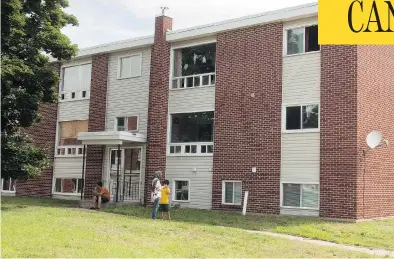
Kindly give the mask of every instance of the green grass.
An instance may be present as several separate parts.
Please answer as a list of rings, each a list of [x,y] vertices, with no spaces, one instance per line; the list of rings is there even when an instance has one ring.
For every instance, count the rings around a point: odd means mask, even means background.
[[[172,216],[173,220],[198,224],[230,227],[251,230],[259,230],[300,236],[343,244],[372,248],[383,249],[394,251],[394,219],[379,221],[369,221],[354,223],[328,221],[323,219],[307,217],[274,216],[248,215],[244,216],[238,213],[185,209],[172,210]],[[148,217],[151,209],[142,207],[119,207],[105,210],[121,214],[138,217]]]
[[[92,211],[73,208],[73,202],[23,198],[6,198],[2,197],[2,238],[1,242],[2,250],[2,257],[168,257],[305,257],[331,258],[336,257],[368,257],[368,255],[330,247],[326,247],[309,244],[303,242],[271,237],[259,234],[249,233],[237,228],[223,228],[214,224],[214,220],[219,220],[220,214],[187,210],[172,211],[176,220],[172,221],[151,220],[149,210],[142,208],[128,209],[129,215]],[[231,223],[226,220],[227,224],[241,227],[241,218],[233,218]],[[212,221],[208,219],[197,221],[198,218],[208,216]],[[223,219],[230,219],[227,213]]]

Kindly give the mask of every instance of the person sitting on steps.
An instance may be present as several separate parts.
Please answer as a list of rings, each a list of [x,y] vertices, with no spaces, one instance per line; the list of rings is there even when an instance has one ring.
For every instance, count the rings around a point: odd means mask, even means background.
[[[93,209],[100,209],[102,203],[106,203],[110,201],[110,194],[108,190],[104,187],[103,186],[102,181],[98,181],[97,184],[97,185],[93,192],[93,197],[95,200],[95,207],[90,208]]]

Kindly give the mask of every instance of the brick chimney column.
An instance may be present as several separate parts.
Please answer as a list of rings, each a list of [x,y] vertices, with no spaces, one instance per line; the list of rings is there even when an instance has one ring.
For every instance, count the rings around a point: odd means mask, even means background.
[[[144,197],[145,204],[150,203],[150,187],[153,174],[156,171],[163,171],[163,177],[165,176],[166,158],[167,125],[168,109],[169,82],[170,64],[170,44],[166,40],[166,32],[172,29],[172,18],[163,15],[155,17],[155,27],[154,44],[152,48],[149,93],[148,123],[147,140],[146,166],[145,187],[145,193]]]

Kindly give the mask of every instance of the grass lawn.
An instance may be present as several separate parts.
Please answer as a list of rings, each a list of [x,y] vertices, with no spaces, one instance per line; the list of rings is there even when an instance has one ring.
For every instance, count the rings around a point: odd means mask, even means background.
[[[151,220],[149,210],[142,208],[134,208],[128,210],[129,215],[92,211],[73,208],[73,203],[61,201],[2,197],[2,238],[1,242],[2,252],[2,257],[234,257],[322,257],[326,258],[339,257],[368,257],[368,255],[329,247],[324,247],[286,239],[269,237],[261,234],[248,233],[240,229],[215,226],[215,221],[219,221],[221,214],[187,210],[180,210],[174,211],[174,221]],[[237,217],[231,218],[228,214],[223,214],[223,219],[227,225],[241,227],[243,218]],[[253,218],[248,219],[243,227],[252,226]],[[200,217],[210,218],[196,221]]]
[[[317,218],[281,216],[242,215],[234,213],[200,210],[181,209],[177,210],[172,210],[172,218],[177,221],[208,225],[221,226],[252,230],[259,230],[300,236],[343,244],[379,249],[384,249],[394,251],[394,219],[379,221],[370,221],[356,223],[338,222],[329,221]],[[119,207],[105,210],[126,215],[145,218],[149,216],[151,209],[142,207]]]

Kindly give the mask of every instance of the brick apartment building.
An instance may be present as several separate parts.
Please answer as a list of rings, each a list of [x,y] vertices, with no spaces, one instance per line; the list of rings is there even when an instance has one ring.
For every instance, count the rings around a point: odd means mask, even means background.
[[[394,45],[386,46],[318,46],[317,3],[299,6],[181,30],[172,31],[172,18],[165,16],[156,17],[154,36],[138,38],[82,49],[72,61],[62,62],[59,67],[61,78],[58,103],[45,105],[40,110],[43,120],[40,125],[35,125],[29,130],[38,145],[52,146],[53,167],[45,171],[42,178],[15,182],[2,178],[3,194],[46,196],[61,199],[79,199],[83,196],[89,197],[97,179],[103,181],[115,200],[126,202],[149,203],[149,184],[154,171],[162,170],[173,188],[172,203],[179,203],[182,207],[241,211],[245,191],[249,190],[248,211],[260,213],[321,216],[330,218],[355,219],[394,216],[394,145],[366,151],[365,137],[371,130],[379,130],[388,141],[394,141],[393,111],[394,95]]]

